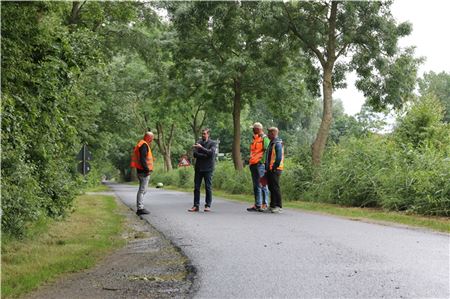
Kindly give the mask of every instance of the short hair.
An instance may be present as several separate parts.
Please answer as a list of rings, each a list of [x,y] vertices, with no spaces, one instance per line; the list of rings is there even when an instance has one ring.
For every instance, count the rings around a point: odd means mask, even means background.
[[[263,129],[263,125],[259,122],[255,122],[252,127],[255,128]]]
[[[154,137],[154,135],[151,131],[147,131],[144,135],[145,136],[143,137],[148,136]]]
[[[268,127],[268,132],[274,132],[276,136],[277,134],[278,136],[278,133],[279,131],[277,127],[270,127],[269,129]]]
[[[200,131],[205,132],[207,132],[209,136],[210,134],[210,128],[204,128]]]

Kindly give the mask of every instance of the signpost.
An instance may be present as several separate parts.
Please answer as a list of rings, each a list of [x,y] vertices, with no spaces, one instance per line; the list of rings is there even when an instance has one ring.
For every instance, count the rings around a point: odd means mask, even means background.
[[[190,163],[187,155],[182,155],[179,161],[178,166],[179,167],[184,167],[192,165]]]
[[[77,168],[79,172],[85,176],[90,170],[90,165],[87,161],[93,160],[92,159],[92,155],[89,151],[86,145],[83,145],[82,148],[76,157],[78,161],[80,161]]]

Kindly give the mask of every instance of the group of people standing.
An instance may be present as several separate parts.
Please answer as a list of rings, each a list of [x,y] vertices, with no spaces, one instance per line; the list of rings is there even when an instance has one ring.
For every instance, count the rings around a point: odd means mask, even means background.
[[[250,148],[250,155],[248,162],[252,178],[254,197],[255,203],[246,210],[250,212],[282,213],[282,200],[279,181],[284,167],[284,150],[282,141],[278,136],[279,130],[275,127],[268,128],[268,135],[264,133],[262,124],[257,122],[252,125],[253,133],[253,138]],[[210,129],[206,128],[202,130],[202,139],[193,145],[193,156],[196,160],[194,168],[195,172],[194,183],[194,202],[193,207],[187,210],[190,212],[200,212],[200,190],[202,181],[205,181],[205,201],[204,212],[210,212],[212,203],[212,181],[215,163],[216,147],[216,143],[210,139]],[[139,181],[139,188],[137,194],[137,215],[150,214],[143,206],[143,198],[146,192],[153,166],[154,160],[150,146],[154,136],[152,132],[147,132],[134,148],[130,166],[137,169],[137,174]]]
[[[253,206],[247,208],[247,211],[253,211],[277,213],[282,213],[282,200],[280,188],[280,177],[284,167],[284,150],[282,141],[278,136],[278,130],[275,126],[268,129],[268,136],[263,131],[263,127],[261,123],[257,122],[252,125],[253,133],[253,138],[250,150],[249,166],[252,176],[253,187],[255,202]],[[270,205],[268,202],[269,196],[270,191]]]

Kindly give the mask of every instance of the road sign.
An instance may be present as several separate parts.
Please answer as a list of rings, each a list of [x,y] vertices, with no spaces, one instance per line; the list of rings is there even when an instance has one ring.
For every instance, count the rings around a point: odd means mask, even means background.
[[[87,162],[82,162],[84,161],[80,162],[79,163],[77,168],[80,173],[84,175],[85,175],[90,171],[91,167],[89,163]]]
[[[92,155],[89,151],[86,145],[83,145],[81,149],[76,158],[79,161],[85,160],[88,161],[92,160]]]
[[[185,155],[183,155],[180,159],[178,165],[180,167],[189,166],[191,165],[187,156]]]
[[[90,165],[87,161],[93,160],[92,159],[92,155],[89,151],[86,145],[83,145],[82,148],[78,154],[76,158],[80,161],[77,168],[80,173],[84,175],[85,175],[91,170]]]

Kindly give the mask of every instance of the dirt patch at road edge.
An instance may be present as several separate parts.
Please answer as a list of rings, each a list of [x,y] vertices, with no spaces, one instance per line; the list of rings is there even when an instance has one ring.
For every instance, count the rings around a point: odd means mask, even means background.
[[[125,217],[126,228],[123,236],[127,241],[127,246],[114,252],[99,262],[94,268],[71,274],[65,275],[29,294],[24,298],[156,298],[192,298],[196,290],[194,283],[197,271],[179,247],[175,245],[152,227],[146,220],[136,216],[134,212],[123,204],[120,200],[116,198],[119,212]]]

